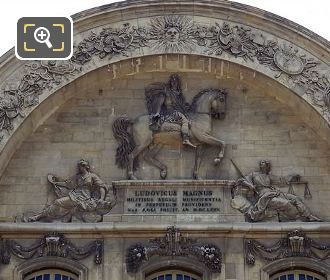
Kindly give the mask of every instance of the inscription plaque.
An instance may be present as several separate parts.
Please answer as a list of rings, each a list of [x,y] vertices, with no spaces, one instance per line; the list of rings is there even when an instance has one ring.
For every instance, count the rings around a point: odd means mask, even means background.
[[[206,180],[202,181],[186,180],[172,182],[170,181],[119,181],[113,182],[115,188],[120,189],[125,186],[123,201],[124,214],[182,214],[186,213],[205,214],[219,214],[224,212],[224,192],[226,187],[230,185],[230,183],[226,181]]]
[[[206,188],[186,188],[178,190],[165,190],[158,186],[155,190],[139,189],[131,189],[127,191],[127,195],[125,203],[125,213],[151,213],[155,214],[168,213],[213,213],[211,212],[217,213],[221,212],[221,202],[223,199],[222,190],[218,190]]]

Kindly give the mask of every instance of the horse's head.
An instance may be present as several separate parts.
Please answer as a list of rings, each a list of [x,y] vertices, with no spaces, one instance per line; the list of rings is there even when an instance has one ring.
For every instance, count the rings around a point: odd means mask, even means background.
[[[223,119],[225,118],[226,108],[226,104],[227,92],[223,91],[224,90],[213,89],[210,91],[215,93],[211,95],[214,97],[212,99],[211,97],[210,106],[210,113],[212,118],[219,119]]]
[[[226,108],[227,92],[225,90],[219,89],[205,89],[198,93],[194,98],[192,104],[192,110],[197,113],[208,113],[212,118],[217,119],[223,119],[225,118]]]

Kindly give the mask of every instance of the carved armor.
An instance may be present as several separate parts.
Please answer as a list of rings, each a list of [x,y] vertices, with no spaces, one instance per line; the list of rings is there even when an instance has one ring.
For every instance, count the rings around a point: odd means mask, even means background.
[[[150,129],[154,131],[160,131],[161,127],[164,122],[171,123],[179,124],[181,127],[181,131],[183,139],[183,144],[189,145],[195,147],[190,141],[190,122],[187,116],[189,111],[190,105],[186,102],[181,90],[180,79],[176,73],[170,76],[168,83],[155,83],[150,85],[146,88],[145,92],[147,107],[148,111],[150,115]]]

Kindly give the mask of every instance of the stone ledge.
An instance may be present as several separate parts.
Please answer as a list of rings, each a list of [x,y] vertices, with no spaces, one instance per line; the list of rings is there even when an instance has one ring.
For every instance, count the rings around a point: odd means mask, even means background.
[[[103,223],[86,223],[82,224],[68,223],[0,223],[0,234],[4,235],[15,234],[20,236],[26,234],[36,234],[55,231],[63,233],[82,234],[103,234],[118,235],[122,237],[137,236],[137,235],[146,236],[163,233],[170,226],[174,224],[152,224],[112,222],[110,223],[105,222]],[[234,234],[240,236],[258,235],[271,234],[283,234],[283,232],[287,232],[295,230],[301,230],[307,233],[328,234],[330,230],[330,222],[303,223],[299,222],[277,223],[249,223],[245,222],[233,223],[226,222],[221,224],[197,223],[192,224],[184,223],[178,223],[174,225],[183,232],[197,235],[220,234],[223,236],[231,236]]]
[[[121,180],[119,181],[113,181],[112,184],[115,187],[129,187],[133,186],[135,187],[156,186],[191,186],[189,187],[196,186],[200,187],[207,186],[214,186],[229,187],[236,181],[232,180]]]

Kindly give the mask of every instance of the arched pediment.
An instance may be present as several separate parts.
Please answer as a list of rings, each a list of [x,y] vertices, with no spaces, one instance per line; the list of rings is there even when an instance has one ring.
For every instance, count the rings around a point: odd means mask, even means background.
[[[2,106],[1,127],[2,138],[0,144],[0,170],[3,171],[15,148],[26,136],[38,127],[58,106],[51,102],[42,108],[40,105],[58,92],[71,82],[96,69],[107,66],[114,80],[122,69],[116,69],[116,63],[123,60],[132,59],[132,69],[125,74],[140,71],[140,57],[169,54],[197,55],[213,59],[221,59],[224,63],[217,69],[211,67],[211,63],[205,66],[203,71],[212,73],[220,77],[226,73],[226,68],[231,63],[250,69],[254,76],[262,74],[284,87],[300,105],[295,108],[309,107],[309,114],[301,113],[307,121],[312,121],[311,125],[320,131],[321,136],[329,139],[330,109],[330,77],[329,66],[330,60],[329,43],[306,29],[280,17],[248,6],[230,2],[213,2],[175,1],[128,1],[99,7],[74,15],[74,55],[70,61],[47,61],[23,62],[15,58],[13,50],[4,55],[0,62]],[[289,98],[278,96],[281,101],[290,103]],[[67,97],[63,89],[60,94],[63,102]],[[245,76],[238,76],[237,81],[244,80]],[[171,69],[176,72],[181,69]]]

